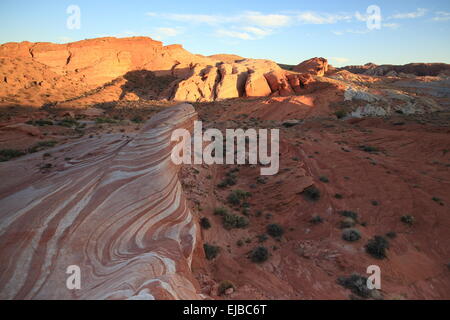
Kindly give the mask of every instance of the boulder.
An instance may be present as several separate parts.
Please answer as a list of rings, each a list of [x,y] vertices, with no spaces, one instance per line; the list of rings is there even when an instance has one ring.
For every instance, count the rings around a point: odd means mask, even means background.
[[[324,58],[317,58],[317,57],[305,61],[301,63],[293,68],[293,71],[301,73],[306,73],[317,76],[324,76],[328,71],[328,61]]]

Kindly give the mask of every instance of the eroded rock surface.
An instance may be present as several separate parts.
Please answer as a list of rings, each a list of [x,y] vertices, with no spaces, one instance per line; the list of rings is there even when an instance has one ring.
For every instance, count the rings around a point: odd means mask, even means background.
[[[191,272],[191,262],[197,239],[197,229],[185,200],[177,175],[179,169],[170,159],[172,130],[179,127],[189,128],[197,115],[191,105],[182,104],[165,110],[153,117],[138,134],[124,138],[119,134],[108,134],[96,139],[84,139],[55,148],[52,152],[63,151],[68,158],[55,161],[51,168],[39,168],[42,152],[30,155],[13,162],[0,164],[0,175],[2,179],[0,190],[0,257],[2,264],[0,275],[0,298],[8,299],[199,299],[198,286]],[[70,264],[81,267],[81,290],[70,291],[66,288],[67,268]]]

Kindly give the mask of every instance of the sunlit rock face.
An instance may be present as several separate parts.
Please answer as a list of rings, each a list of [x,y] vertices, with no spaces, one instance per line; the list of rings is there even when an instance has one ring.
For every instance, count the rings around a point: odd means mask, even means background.
[[[135,137],[115,134],[73,142],[52,150],[52,155],[62,151],[67,158],[53,161],[53,169],[40,169],[38,164],[42,162],[42,153],[32,154],[17,161],[0,165],[0,175],[2,179],[0,190],[0,298],[5,299],[199,299],[197,281],[192,277],[190,267],[198,230],[186,203],[177,174],[179,168],[172,163],[170,156],[172,145],[170,138],[173,130],[180,127],[189,128],[196,117],[193,106],[183,104],[166,110],[153,117]],[[66,287],[67,269],[72,264],[81,268],[81,290],[70,290]]]

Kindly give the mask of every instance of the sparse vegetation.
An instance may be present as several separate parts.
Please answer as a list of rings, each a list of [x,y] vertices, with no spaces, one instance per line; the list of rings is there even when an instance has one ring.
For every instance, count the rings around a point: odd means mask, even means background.
[[[54,124],[53,121],[42,119],[38,119],[40,120],[31,120],[26,122],[26,124],[32,125],[35,126],[52,126]]]
[[[284,234],[284,230],[280,225],[276,224],[271,224],[267,226],[267,233],[271,236],[275,238],[279,238],[280,237]]]
[[[347,229],[343,231],[342,236],[343,240],[350,242],[354,242],[359,240],[360,238],[361,240],[361,235],[359,231],[355,229]]]
[[[106,118],[98,117],[100,118],[96,118],[96,120],[95,120],[97,124],[114,124],[118,122],[119,121],[110,118]]]
[[[211,224],[208,218],[206,217],[202,217],[200,220],[200,224],[203,229],[207,230],[211,228]]]
[[[371,295],[371,291],[367,286],[367,278],[363,276],[356,274],[352,274],[351,276],[347,277],[339,277],[338,280],[338,284],[349,290],[354,294],[360,297],[365,298],[369,298]]]
[[[305,198],[310,201],[317,201],[320,199],[321,195],[320,190],[314,186],[311,186],[303,191],[302,193]]]
[[[77,120],[72,118],[64,118],[64,119],[57,122],[57,125],[66,127],[70,128],[79,126],[79,124]]]
[[[337,199],[343,199],[343,195],[338,193],[337,193],[333,196]]]
[[[28,150],[29,153],[33,153],[38,152],[44,149],[54,147],[57,143],[57,141],[49,140],[51,141],[42,141],[37,143],[37,144],[30,148]]]
[[[214,210],[214,215],[216,215],[223,216],[228,214],[228,209],[227,209],[223,207],[219,207]]]
[[[355,221],[359,220],[358,219],[358,214],[355,212],[347,210],[342,210],[344,211],[340,211],[339,214],[345,217],[347,217],[351,218]]]
[[[318,224],[323,223],[323,219],[320,216],[316,215],[317,216],[313,216],[310,220],[310,223],[314,224]]]
[[[268,260],[269,256],[269,252],[268,249],[262,246],[260,246],[254,249],[253,249],[250,255],[250,258],[252,262],[258,263],[262,263]]]
[[[220,296],[226,293],[226,291],[232,288],[234,291],[235,287],[234,284],[231,282],[227,280],[220,282],[218,289],[218,295]]]
[[[5,162],[18,157],[25,155],[25,152],[19,150],[11,149],[3,149],[1,150],[0,151],[0,162]]]
[[[318,179],[322,182],[325,183],[329,183],[329,179],[325,176],[322,176]]]
[[[366,245],[366,252],[368,253],[375,258],[380,259],[382,259],[386,257],[386,249],[390,248],[389,247],[389,243],[388,240],[381,236],[375,236],[374,238],[370,239]]]
[[[233,214],[226,214],[222,216],[222,220],[224,228],[228,230],[242,228],[246,228],[249,224],[249,220],[245,217]]]
[[[208,244],[204,244],[204,249],[205,255],[208,260],[212,260],[216,258],[220,251],[220,247]]]
[[[379,151],[378,148],[371,146],[361,145],[363,146],[359,146],[359,149],[365,152],[372,153],[378,152]]]
[[[391,238],[389,239],[393,239],[397,237],[397,236],[396,232],[392,231],[391,231],[387,233],[386,232],[386,237]]]
[[[340,222],[340,228],[343,229],[350,228],[354,227],[356,223],[354,219],[349,217],[346,217],[345,219]]]
[[[252,195],[250,194],[252,193],[241,190],[235,190],[231,192],[227,198],[228,203],[232,204],[230,205],[238,206],[248,198]]]
[[[342,118],[346,117],[347,113],[347,112],[343,110],[339,110],[334,113],[335,115],[338,119],[342,119]]]
[[[414,225],[415,219],[413,216],[409,215],[405,215],[400,218],[401,222],[402,222],[410,226]]]

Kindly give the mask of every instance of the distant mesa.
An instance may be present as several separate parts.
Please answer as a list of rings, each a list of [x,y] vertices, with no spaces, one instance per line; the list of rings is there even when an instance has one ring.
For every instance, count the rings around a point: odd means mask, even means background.
[[[179,45],[164,46],[161,42],[145,37],[117,38],[109,37],[86,40],[64,44],[20,42],[0,45],[0,78],[3,83],[0,89],[0,105],[20,104],[39,107],[45,105],[75,106],[127,99],[152,99],[174,101],[204,102],[242,97],[251,97],[298,94],[311,79],[301,73],[322,76],[326,73],[329,67],[325,58],[315,58],[304,62],[295,67],[293,72],[284,70],[274,62],[269,60],[247,59],[236,55],[222,54],[207,56],[192,54]]]

